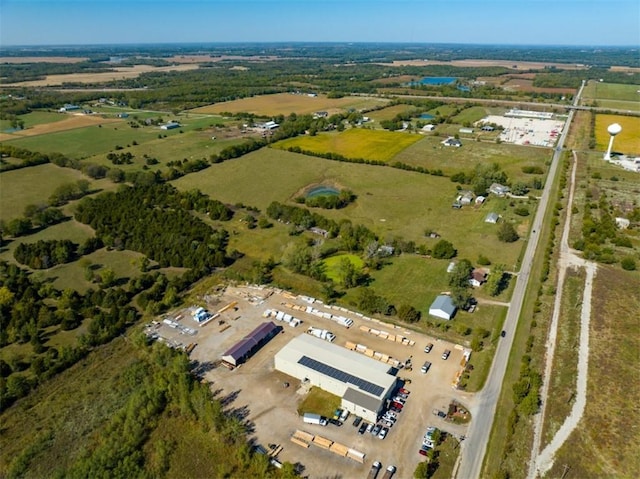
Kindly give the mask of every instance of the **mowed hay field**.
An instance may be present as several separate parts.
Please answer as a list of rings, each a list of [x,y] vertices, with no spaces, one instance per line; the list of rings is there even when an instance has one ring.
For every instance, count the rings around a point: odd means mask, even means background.
[[[593,101],[597,101],[598,106],[608,108],[635,111],[640,111],[640,85],[636,85],[605,83],[590,81],[584,91],[583,98]]]
[[[416,142],[422,140],[421,136],[395,132],[363,129],[350,129],[343,132],[324,133],[313,136],[296,137],[278,142],[275,146],[276,148],[287,149],[293,147],[297,147],[303,150],[321,153],[336,153],[348,158],[361,158],[379,161],[389,161],[406,148]]]
[[[626,116],[597,114],[595,124],[596,148],[603,151],[607,151],[610,136],[607,130],[608,126],[614,123],[619,123],[622,127],[622,131],[616,136],[613,146],[613,150],[619,152],[629,155],[636,155],[640,154],[640,135],[637,133],[640,132],[640,118]]]
[[[10,133],[0,133],[0,141],[7,141],[22,138],[48,134],[103,124],[119,122],[123,121],[115,118],[104,118],[100,116],[79,114],[63,116],[60,114],[62,118],[58,119],[51,118],[51,121],[43,121],[43,118],[31,127],[25,122],[27,128]]]
[[[291,113],[302,114],[309,114],[319,111],[325,111],[330,114],[345,111],[349,109],[365,109],[386,104],[388,100],[376,98],[358,97],[328,98],[324,94],[313,97],[303,94],[280,93],[280,94],[265,95],[214,104],[194,109],[189,111],[200,113],[212,113],[219,114],[223,112],[229,112],[234,113],[245,112],[264,117],[279,115],[287,115]]]
[[[456,185],[447,178],[428,175],[386,167],[339,162],[266,148],[237,159],[214,165],[207,169],[171,182],[179,189],[185,191],[195,188],[223,202],[233,204],[241,202],[265,210],[272,201],[286,202],[304,187],[325,182],[350,189],[357,195],[356,201],[345,208],[338,210],[313,209],[318,213],[334,220],[348,219],[372,229],[384,241],[396,236],[433,246],[436,241],[424,238],[424,230],[428,227],[434,229],[457,248],[460,256],[475,260],[481,252],[495,263],[514,264],[522,246],[521,242],[505,244],[496,240],[496,226],[484,222],[485,215],[492,211],[502,212],[505,207],[499,200],[490,200],[481,208],[465,208],[452,212],[451,204],[457,192]]]
[[[62,168],[52,164],[44,164],[30,167],[7,171],[0,173],[0,219],[8,221],[22,216],[26,206],[30,204],[46,204],[49,197],[60,185],[87,178],[81,172],[68,168]]]

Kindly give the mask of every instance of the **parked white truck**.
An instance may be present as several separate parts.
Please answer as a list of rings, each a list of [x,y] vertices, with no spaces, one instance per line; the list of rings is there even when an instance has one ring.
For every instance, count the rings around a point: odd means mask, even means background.
[[[313,327],[310,327],[307,331],[307,333],[319,338],[325,340],[329,342],[333,342],[335,339],[335,335],[329,331],[327,330],[322,329]]]
[[[308,424],[313,424],[318,425],[325,426],[329,423],[328,422],[327,418],[318,414],[310,413],[305,413],[303,416],[303,421]]]

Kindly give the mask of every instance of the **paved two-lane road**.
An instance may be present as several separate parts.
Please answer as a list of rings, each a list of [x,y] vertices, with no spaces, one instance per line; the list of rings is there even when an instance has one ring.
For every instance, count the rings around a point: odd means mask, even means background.
[[[503,328],[506,332],[506,337],[499,340],[494,359],[485,386],[475,399],[474,404],[470,407],[473,418],[461,450],[461,458],[456,477],[460,479],[470,479],[479,478],[484,458],[509,357],[528,283],[535,253],[539,242],[540,232],[556,175],[564,143],[574,114],[573,109],[569,114],[568,118],[555,150],[544,190],[533,222],[531,234],[523,257],[520,271],[517,277],[513,294]],[[583,82],[582,86],[573,104],[578,105],[585,83]]]

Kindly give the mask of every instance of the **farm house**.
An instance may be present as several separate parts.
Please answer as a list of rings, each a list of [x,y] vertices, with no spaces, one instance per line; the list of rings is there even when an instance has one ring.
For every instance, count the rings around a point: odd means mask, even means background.
[[[396,388],[397,378],[390,372],[394,369],[389,365],[355,352],[309,335],[300,335],[292,340],[275,355],[275,366],[277,370],[318,387],[342,398],[342,408],[369,421],[375,422],[387,399]]]

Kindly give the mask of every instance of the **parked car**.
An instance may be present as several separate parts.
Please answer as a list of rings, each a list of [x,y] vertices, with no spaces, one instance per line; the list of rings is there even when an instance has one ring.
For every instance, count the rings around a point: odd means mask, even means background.
[[[406,398],[403,398],[399,396],[394,396],[392,399],[392,401],[397,402],[403,404],[406,402]]]
[[[386,427],[382,427],[378,435],[378,438],[382,440],[385,439],[386,436],[389,430],[390,429]]]
[[[371,433],[374,428],[375,425],[372,423],[368,423],[366,427],[366,432]]]
[[[392,404],[390,407],[390,410],[397,413],[401,412],[402,407],[396,407],[396,406]]]
[[[390,428],[393,427],[394,423],[388,420],[388,419],[384,419],[380,422],[382,423],[384,427]]]
[[[346,409],[341,412],[339,419],[343,424],[349,416],[350,414],[350,412]]]
[[[447,360],[451,352],[451,351],[447,349],[443,352],[442,357],[443,360]]]
[[[391,404],[391,409],[396,412],[397,412],[403,408],[403,404],[393,401]]]
[[[339,427],[342,426],[343,423],[341,421],[336,419],[331,418],[327,421],[331,424]]]
[[[384,415],[384,416],[388,416],[393,418],[396,419],[397,419],[397,414],[394,412],[390,411],[386,411]]]
[[[424,375],[425,374],[427,373],[431,366],[431,362],[427,361],[426,360],[421,369],[421,371]]]
[[[358,416],[357,415],[352,424],[353,424],[354,427],[358,427],[362,421],[362,417]]]
[[[425,346],[424,351],[426,353],[430,353],[433,347],[433,343],[429,343]]]
[[[442,411],[437,409],[433,409],[432,413],[440,418],[444,419],[448,416],[447,415],[446,413]]]
[[[367,428],[368,424],[367,422],[362,422],[358,430],[358,434],[362,435],[363,434],[364,434]]]
[[[380,432],[382,428],[383,427],[379,424],[376,424],[372,430],[371,433],[373,436],[377,436]]]
[[[408,395],[410,394],[410,391],[404,388],[400,388],[399,391],[400,393]]]
[[[423,444],[419,450],[418,453],[421,455],[426,456],[428,451],[431,449]]]

